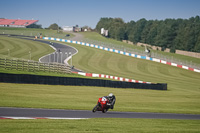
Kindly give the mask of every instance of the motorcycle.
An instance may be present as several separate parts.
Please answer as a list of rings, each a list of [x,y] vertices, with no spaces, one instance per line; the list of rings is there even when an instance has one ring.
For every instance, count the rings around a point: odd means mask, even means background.
[[[103,97],[102,97],[98,99],[97,105],[93,108],[92,112],[95,113],[97,111],[102,111],[102,113],[106,113],[110,107],[110,104],[107,98]]]

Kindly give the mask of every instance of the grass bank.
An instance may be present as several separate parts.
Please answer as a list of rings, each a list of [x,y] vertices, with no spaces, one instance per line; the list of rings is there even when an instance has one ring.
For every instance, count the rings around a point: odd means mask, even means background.
[[[41,29],[29,28],[18,28],[4,27],[0,27],[0,34],[13,34],[18,35],[33,36],[39,36],[41,34],[43,36],[49,36],[59,38],[63,38],[68,39],[72,37],[74,37],[74,35],[70,33],[66,32],[61,32],[63,31],[58,32],[57,30]],[[71,36],[66,36],[66,34],[70,35]]]
[[[97,43],[101,44],[120,49],[124,49],[124,51],[128,50],[131,51],[131,49],[134,51],[144,52],[145,48],[143,47],[138,46],[129,44],[123,42],[108,38],[102,36],[96,32],[82,32],[84,33],[80,33],[84,36],[86,42]],[[178,61],[180,63],[185,63],[189,65],[194,63],[195,67],[197,65],[200,69],[200,60],[199,58],[195,58],[193,57],[187,56],[171,53],[160,51],[152,50],[151,51],[151,52],[155,53],[151,55],[157,55],[157,58],[161,58],[166,59],[173,61]]]
[[[199,93],[189,93],[178,91],[180,92],[174,91],[164,91],[146,90],[132,89],[110,88],[102,87],[70,86],[48,85],[19,84],[0,83],[0,107],[15,107],[38,108],[63,109],[91,110],[95,105],[99,97],[107,95],[111,92],[116,95],[116,103],[114,111],[119,111],[142,112],[158,112],[173,113],[196,114],[200,114],[199,101]]]
[[[1,132],[8,132],[17,133],[21,132],[36,133],[34,132],[41,133],[51,133],[80,132],[111,132],[116,133],[127,132],[136,133],[140,132],[157,133],[163,132],[184,133],[196,133],[200,131],[199,122],[199,120],[174,120],[146,119],[111,119],[113,118],[106,119],[94,118],[96,119],[76,120],[0,120],[0,128]]]
[[[50,53],[54,52],[54,49],[53,49],[47,44],[33,41],[16,38],[8,37],[4,36],[0,36],[0,57],[9,58],[19,58],[29,60],[31,59],[32,60],[38,61],[40,57],[41,57]]]

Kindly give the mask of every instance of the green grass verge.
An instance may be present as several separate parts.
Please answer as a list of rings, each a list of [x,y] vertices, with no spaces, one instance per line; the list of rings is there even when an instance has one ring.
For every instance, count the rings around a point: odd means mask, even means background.
[[[59,38],[63,38],[68,39],[72,37],[74,37],[74,35],[70,33],[66,32],[62,32],[58,33],[57,30],[40,29],[28,28],[16,28],[4,27],[0,27],[0,34],[13,34],[18,35],[33,36],[39,36],[41,32],[42,36],[47,36]],[[66,37],[66,33],[67,34],[71,35],[68,37]]]
[[[109,94],[111,92],[116,95],[116,104],[114,110],[115,111],[143,112],[158,112],[173,113],[196,114],[200,114],[199,99],[199,93],[195,93],[176,91],[160,91],[150,90],[128,89],[115,88],[97,87],[66,86],[52,85],[44,85],[22,84],[0,83],[0,107],[15,107],[38,108],[65,109],[90,110],[95,106],[99,97]]]
[[[80,45],[75,44],[71,44],[67,44],[74,47],[78,50],[78,54],[76,54],[73,58],[73,65],[78,68],[87,72],[98,73],[106,74],[115,76],[119,76],[139,80],[148,81],[156,83],[159,82],[163,82],[171,84],[176,84],[180,82],[184,82],[188,84],[188,85],[196,83],[198,84],[198,79],[200,78],[200,74],[198,73],[176,67],[171,66],[142,59],[135,58],[118,54],[97,49]],[[62,43],[65,44],[67,43]]]
[[[32,72],[34,71],[24,71],[12,70],[8,69],[0,68],[0,73],[4,73],[15,74],[24,74],[37,75],[46,76],[50,76],[65,77],[70,77],[85,78],[89,78],[91,77],[87,77],[80,75],[72,73],[69,74],[65,73],[48,72],[38,71]]]
[[[196,133],[200,131],[199,120],[174,120],[146,119],[123,119],[103,118],[105,119],[98,118],[94,118],[96,119],[76,120],[0,120],[0,128],[1,132],[8,132],[17,133],[21,132],[36,133],[50,133],[81,132],[109,132],[118,133],[127,132],[136,133],[140,132],[157,133],[165,132],[182,133]]]
[[[54,49],[53,49],[47,44],[33,41],[16,38],[1,36],[0,37],[0,57],[9,58],[18,58],[25,59],[29,60],[30,58],[30,53],[28,52],[31,52],[31,60],[33,60],[38,61],[40,57],[41,57],[47,54],[54,52]]]
[[[134,45],[131,45],[123,42],[108,38],[106,38],[102,36],[96,32],[82,32],[84,33],[80,33],[84,36],[85,39],[86,37],[86,41],[88,40],[95,43],[95,41],[101,42],[105,45],[108,44],[106,45],[112,44],[112,45],[114,44],[116,48],[121,47],[123,47],[125,49],[127,48],[132,49],[136,49],[140,51],[144,51],[145,48],[143,47],[138,46]],[[198,58],[191,57],[177,54],[164,52],[162,51],[151,50],[151,51],[160,55],[160,56],[164,56],[169,59],[173,59],[172,58],[176,60],[180,60],[182,62],[186,62],[186,61],[191,63],[195,63],[196,64],[200,67],[200,59]]]

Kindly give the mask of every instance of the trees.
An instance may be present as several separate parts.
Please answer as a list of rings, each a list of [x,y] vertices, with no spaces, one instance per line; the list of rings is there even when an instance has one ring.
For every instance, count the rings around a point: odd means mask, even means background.
[[[53,24],[51,24],[48,28],[48,29],[57,30],[62,28],[60,27],[55,23]]]
[[[137,21],[134,30],[135,28],[134,32],[134,36],[132,41],[135,43],[140,42],[142,39],[142,33],[146,24],[147,20],[146,22],[146,19],[142,18],[144,19],[139,19],[141,20]]]
[[[148,21],[144,18],[137,21],[138,22],[132,21],[126,23],[120,18],[101,18],[96,27],[96,29],[99,33],[101,28],[103,28],[107,30],[109,30],[109,35],[108,37],[120,40],[126,39],[135,43],[140,42],[158,46],[162,47],[162,49],[168,48],[172,49],[169,51],[173,52],[177,49],[189,51],[200,52],[200,16],[195,16],[197,17],[192,17],[188,19],[176,19],[154,20],[150,20]]]
[[[112,19],[114,18],[101,18],[99,22],[97,24],[95,29],[100,33],[101,28],[108,29],[109,29],[112,24]]]
[[[123,40],[125,35],[125,25],[124,21],[120,18],[101,18],[99,22],[98,22],[96,26],[96,30],[100,33],[101,28],[103,28],[109,31],[108,33],[109,33],[108,37],[113,38],[119,40]]]
[[[199,52],[200,52],[200,36],[199,36],[195,45],[194,50],[194,51]]]
[[[147,43],[148,44],[154,45],[158,45],[155,41],[156,36],[157,38],[158,32],[158,27],[159,23],[156,19],[156,21],[149,22],[153,24],[150,25],[149,23],[149,29],[146,29],[148,33],[149,34],[144,34],[143,32],[143,36],[147,37],[146,38],[143,42]]]
[[[124,21],[120,18],[116,18],[112,20],[112,24],[111,27],[114,32],[114,34],[112,34],[112,38],[119,40],[123,40],[124,38],[125,30]]]

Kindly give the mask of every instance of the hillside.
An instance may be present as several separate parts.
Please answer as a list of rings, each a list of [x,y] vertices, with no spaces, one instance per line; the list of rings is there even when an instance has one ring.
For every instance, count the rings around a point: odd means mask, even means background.
[[[104,37],[99,34],[95,32],[83,32],[85,33],[81,33],[85,38],[81,41],[87,42],[92,44],[96,44],[102,46],[110,48],[114,48],[119,50],[124,51],[131,53],[137,54],[145,56],[148,54],[146,53],[145,52],[145,48],[143,47],[138,46],[129,44],[119,41],[109,38]],[[200,67],[200,62],[199,58],[196,58],[188,56],[171,53],[163,52],[164,51],[151,50],[151,57],[156,57],[154,58],[162,59],[166,61],[173,62],[179,64],[185,65],[194,68],[199,69]]]

